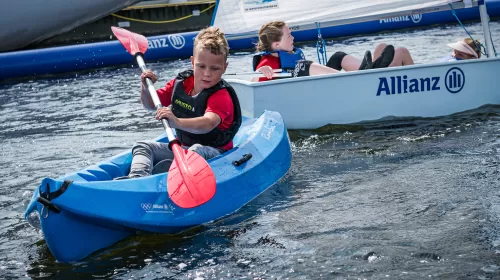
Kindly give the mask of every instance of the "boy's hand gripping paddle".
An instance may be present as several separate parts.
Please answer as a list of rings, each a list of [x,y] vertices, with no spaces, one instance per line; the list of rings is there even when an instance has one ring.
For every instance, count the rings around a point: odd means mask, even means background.
[[[183,149],[175,138],[166,118],[161,120],[164,127],[174,155],[174,160],[168,172],[167,187],[169,196],[174,203],[183,208],[192,208],[200,205],[208,201],[214,196],[216,189],[216,182],[214,174],[212,170],[204,158],[194,152]],[[135,56],[138,65],[143,73],[147,69],[142,57],[148,47],[148,40],[143,36],[118,27],[111,27],[114,34],[129,53]],[[156,109],[163,108],[151,80],[148,77],[146,80],[149,92],[155,105]]]

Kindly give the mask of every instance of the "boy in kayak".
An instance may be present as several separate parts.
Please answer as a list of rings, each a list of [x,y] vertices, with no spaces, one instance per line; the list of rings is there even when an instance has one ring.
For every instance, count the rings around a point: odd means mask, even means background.
[[[164,107],[156,110],[156,119],[167,119],[171,127],[175,129],[177,138],[183,147],[199,154],[206,159],[215,157],[233,148],[232,140],[239,128],[242,120],[239,102],[234,89],[221,78],[228,65],[227,59],[229,48],[223,32],[213,26],[201,31],[196,37],[194,41],[193,55],[191,59],[193,70],[189,70],[179,73],[176,78],[168,82],[164,87],[157,90],[158,97]],[[168,161],[173,159],[173,154],[166,143],[151,141],[138,141],[132,149],[133,158],[129,175],[117,179],[133,178],[151,175],[155,163]],[[155,110],[155,106],[147,88],[146,78],[150,78],[154,84],[157,80],[157,76],[149,69],[141,75],[141,101],[146,109]]]
[[[357,70],[380,68],[388,67],[393,60],[395,53],[394,47],[391,45],[386,46],[377,59],[372,62],[371,52],[367,50],[362,62],[352,56],[336,54],[332,56],[326,66],[307,60],[301,50],[293,47],[294,39],[288,26],[282,21],[272,21],[262,26],[259,31],[259,40],[256,49],[263,54],[254,56],[254,70],[260,72],[268,79],[272,78],[273,74],[273,69],[282,69],[288,72],[291,72],[294,77],[320,75],[324,74],[337,73],[343,68]],[[333,64],[339,64],[338,70],[333,68]]]

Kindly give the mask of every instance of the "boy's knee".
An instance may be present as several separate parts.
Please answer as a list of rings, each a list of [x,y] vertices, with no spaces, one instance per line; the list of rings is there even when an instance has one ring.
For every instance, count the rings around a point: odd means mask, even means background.
[[[389,44],[384,43],[380,43],[376,46],[375,51],[376,52],[377,50],[381,51],[385,49],[388,45]]]
[[[222,152],[218,149],[213,147],[200,145],[201,144],[195,144],[190,147],[187,149],[198,154],[207,160],[216,156],[220,155]]]
[[[152,149],[149,143],[151,143],[148,141],[139,141],[135,143],[132,149],[132,151],[133,155],[135,151],[140,150],[144,151],[145,150],[149,152],[152,152]]]
[[[331,68],[335,69],[339,71],[342,70],[342,66],[341,65],[343,58],[348,54],[344,53],[346,52],[338,51],[331,56],[326,65],[327,66]]]
[[[187,149],[194,152],[199,152],[204,146],[200,144],[195,144],[191,146]]]
[[[396,51],[397,52],[399,52],[403,54],[407,55],[409,54],[409,50],[408,49],[404,47],[399,47],[401,48],[397,48]]]

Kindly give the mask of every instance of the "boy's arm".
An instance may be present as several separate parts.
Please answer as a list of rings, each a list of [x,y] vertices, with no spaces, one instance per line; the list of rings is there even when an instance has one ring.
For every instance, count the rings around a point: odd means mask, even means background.
[[[231,98],[228,92],[221,91],[210,96],[207,102],[207,108],[203,116],[194,118],[176,118],[171,111],[170,108],[163,108],[157,111],[161,113],[156,115],[157,119],[164,118],[169,119],[170,123],[173,128],[178,128],[196,134],[205,134],[211,131],[218,126],[231,114],[233,106]]]
[[[175,125],[176,127],[191,133],[200,134],[205,134],[211,131],[219,125],[221,121],[221,119],[219,115],[215,113],[211,112],[206,112],[203,117],[189,118],[178,118]]]
[[[157,95],[160,100],[161,104],[165,107],[169,106],[171,104],[172,92],[173,87],[175,80],[173,80],[164,85],[166,86],[157,90],[156,91]],[[147,85],[143,83],[141,87],[141,102],[146,109],[151,110],[155,110],[156,108],[153,101],[148,89]]]
[[[267,81],[272,80],[274,73],[273,69],[279,69],[280,67],[279,60],[275,58],[272,56],[264,56],[259,63],[256,68],[256,72],[260,72],[265,76],[263,77],[256,77],[252,78],[251,82],[260,81]]]
[[[156,107],[150,94],[146,83],[146,79],[150,79],[152,81],[153,85],[158,79],[152,70],[149,69],[141,74],[141,94],[140,98],[141,102],[146,109],[151,110],[155,110]],[[163,106],[169,106],[171,103],[172,89],[175,82],[175,78],[166,84],[165,87],[156,90],[156,92],[160,101]]]
[[[141,102],[146,109],[150,110],[154,110],[155,108],[155,106],[150,94],[146,85],[142,83],[141,90],[141,94],[140,98]]]

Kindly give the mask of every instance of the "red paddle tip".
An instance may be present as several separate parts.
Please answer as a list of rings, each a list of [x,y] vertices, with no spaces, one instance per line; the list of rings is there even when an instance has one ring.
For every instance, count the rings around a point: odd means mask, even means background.
[[[198,154],[194,152],[184,149],[177,145],[173,145],[174,161],[169,170],[167,184],[168,194],[173,202],[180,207],[185,208],[193,208],[205,203],[211,199],[215,195],[216,187],[216,182],[214,174],[212,170],[205,159]]]
[[[139,52],[143,54],[147,51],[148,45],[148,41],[144,36],[119,27],[112,26],[111,28],[113,33],[130,54],[134,55]]]

